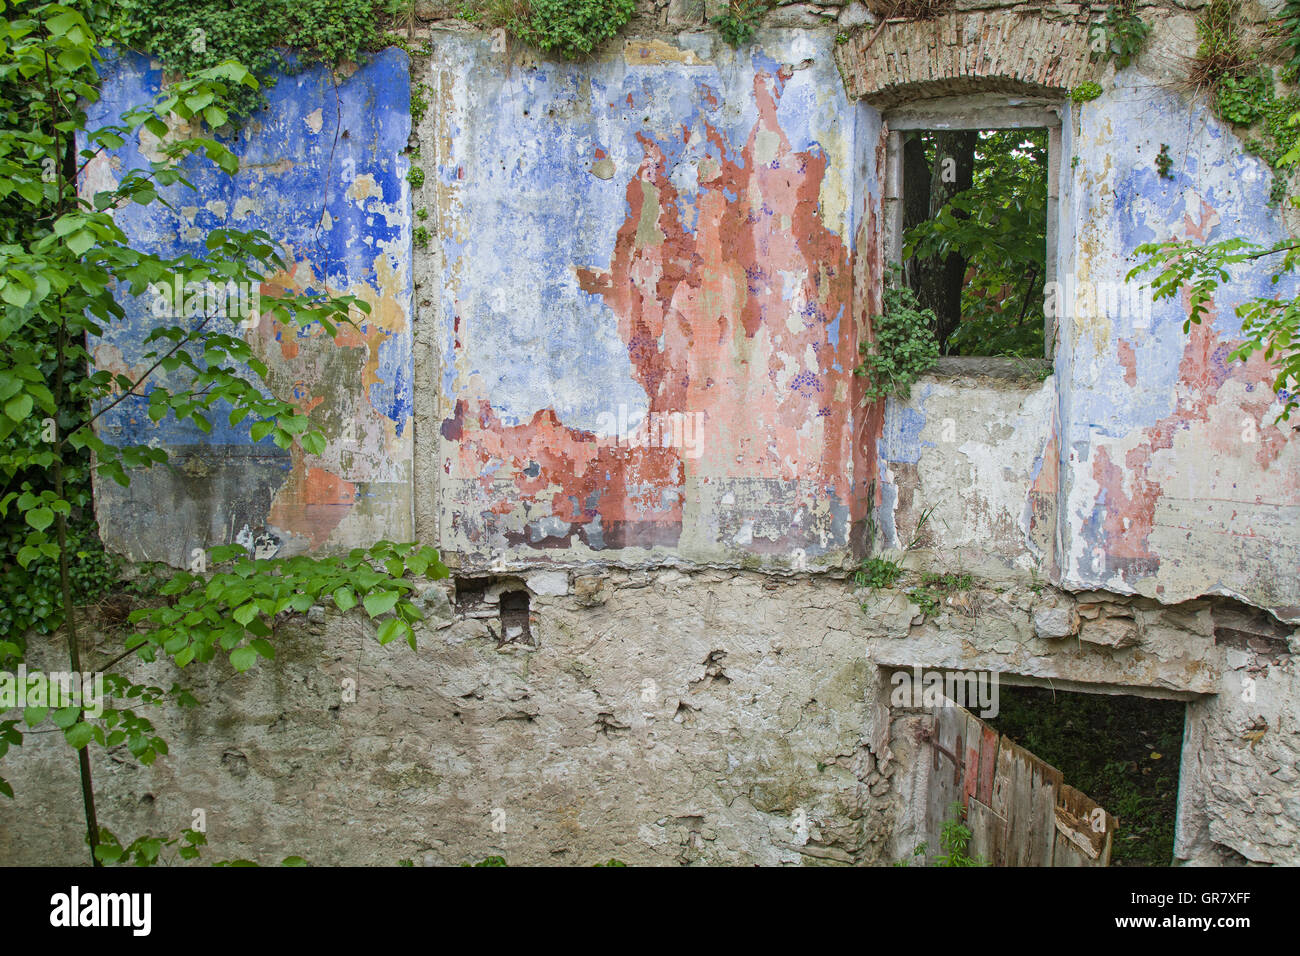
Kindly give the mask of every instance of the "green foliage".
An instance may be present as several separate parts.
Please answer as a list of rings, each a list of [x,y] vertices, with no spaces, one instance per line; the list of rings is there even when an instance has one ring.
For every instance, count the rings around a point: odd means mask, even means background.
[[[1272,76],[1267,70],[1241,77],[1227,76],[1222,79],[1217,92],[1217,103],[1219,115],[1229,122],[1239,125],[1250,125],[1262,118],[1265,112],[1264,105],[1272,90]]]
[[[188,78],[234,57],[243,62],[265,87],[276,70],[292,71],[317,62],[333,65],[342,61],[357,61],[380,40],[377,14],[383,6],[374,0],[116,0],[110,34],[124,45],[158,58],[166,71]],[[267,102],[259,87],[230,89],[223,101],[230,117],[245,117]],[[294,55],[288,57],[282,48],[290,48]]]
[[[936,615],[941,608],[940,597],[936,592],[926,588],[917,588],[908,593],[908,600],[918,607],[924,616],[929,617]]]
[[[101,863],[108,865],[129,863],[138,866],[150,866],[158,863],[162,849],[176,847],[179,860],[193,860],[199,857],[201,847],[207,844],[206,836],[201,832],[186,828],[178,837],[168,839],[154,836],[140,836],[125,847],[109,829],[100,827],[99,843],[94,849],[94,858]]]
[[[1080,104],[1094,100],[1103,94],[1103,89],[1100,84],[1092,81],[1087,81],[1075,87],[1071,92],[1070,96],[1072,101],[1077,104]]]
[[[922,584],[928,587],[933,587],[948,593],[964,590],[969,590],[973,584],[973,577],[968,573],[933,573],[927,572],[922,575]]]
[[[1196,31],[1199,41],[1194,72],[1197,79],[1209,80],[1212,86],[1222,77],[1244,72],[1252,58],[1252,53],[1245,44],[1237,14],[1236,0],[1212,0],[1196,21]]]
[[[1282,202],[1287,193],[1286,168],[1300,152],[1300,124],[1292,120],[1300,114],[1300,93],[1279,93],[1272,69],[1264,62],[1270,51],[1269,45],[1247,31],[1250,26],[1242,21],[1239,6],[1229,0],[1214,0],[1197,19],[1197,31],[1200,42],[1189,74],[1192,84],[1210,89],[1217,114],[1226,121],[1239,126],[1254,128],[1255,134],[1246,139],[1246,149],[1264,160],[1275,173],[1270,197],[1275,204]],[[1288,14],[1281,23],[1283,47],[1297,52],[1283,78],[1293,82],[1295,69],[1300,66],[1300,3],[1288,4]]]
[[[912,589],[908,594],[909,601],[916,605],[925,616],[933,616],[941,610],[945,595],[962,590],[968,590],[972,585],[972,578],[970,574],[938,573],[924,573],[922,577],[921,585]]]
[[[627,867],[627,863],[612,857],[611,859],[603,863],[597,863],[593,865],[596,867]]]
[[[508,865],[503,856],[489,856],[478,862],[471,864],[467,862],[460,864],[464,867],[507,867]]]
[[[730,0],[726,12],[712,18],[710,22],[719,32],[726,43],[733,47],[739,47],[749,42],[768,8],[768,0]]]
[[[317,423],[293,404],[271,397],[262,381],[268,374],[238,327],[222,326],[215,311],[186,317],[177,325],[159,325],[145,338],[144,373],[97,372],[87,344],[126,316],[116,296],[146,294],[151,284],[182,280],[263,287],[263,279],[287,268],[277,245],[266,232],[216,228],[207,235],[202,255],[165,256],[134,247],[113,213],[127,204],[173,203],[190,184],[181,163],[209,161],[230,175],[238,161],[223,143],[194,130],[225,125],[232,89],[258,89],[257,78],[238,62],[226,61],[167,85],[152,103],[129,110],[115,124],[89,130],[85,110],[99,97],[96,61],[107,6],[88,0],[62,4],[18,1],[0,29],[0,427],[0,577],[26,598],[6,609],[8,628],[64,629],[71,672],[93,671],[104,675],[103,709],[78,702],[26,707],[21,720],[31,729],[48,721],[82,757],[82,795],[87,811],[87,839],[95,861],[152,865],[166,847],[175,846],[180,859],[195,859],[203,840],[191,831],[173,839],[145,836],[125,845],[96,825],[87,747],[121,748],[145,766],[168,752],[142,708],[168,701],[193,707],[195,698],[177,684],[167,690],[126,678],[112,668],[128,656],[150,662],[166,655],[178,667],[225,652],[240,672],[272,654],[276,616],[303,611],[325,596],[343,611],[359,603],[376,623],[380,644],[403,638],[413,645],[418,610],[410,600],[410,576],[446,576],[434,549],[384,542],[341,558],[252,561],[241,545],[214,548],[212,575],[181,572],[152,590],[153,573],[132,585],[154,599],[128,616],[140,628],[117,657],[83,669],[74,608],[104,589],[114,570],[94,538],[88,477],[91,454],[100,477],[128,485],[134,471],[168,462],[167,451],[148,445],[111,446],[96,433],[95,424],[130,395],[147,395],[147,416],[155,423],[169,417],[209,432],[215,414],[249,426],[249,437],[319,455],[327,442]],[[331,337],[370,308],[354,296],[268,291],[261,294],[261,317],[292,327],[318,326]],[[88,162],[148,133],[153,139],[146,168],[117,168],[110,189],[79,195],[76,175]],[[24,741],[17,720],[0,721],[0,757]],[[22,660],[20,633],[0,641],[0,660]],[[312,0],[298,3],[298,17],[336,15]],[[319,48],[331,50],[327,24],[320,25]],[[12,787],[0,779],[0,794],[13,797]]]
[[[1300,146],[1300,124],[1292,121],[1300,112],[1300,94],[1277,95],[1273,72],[1265,66],[1245,75],[1224,75],[1218,81],[1215,98],[1217,112],[1224,120],[1239,126],[1258,126],[1258,134],[1247,139],[1246,149],[1262,158],[1275,173],[1272,198],[1275,203],[1284,199],[1286,189],[1285,172],[1288,156],[1294,154]]]
[[[944,821],[941,828],[940,844],[943,852],[937,857],[935,865],[939,867],[976,867],[988,865],[981,859],[970,857],[967,852],[973,833],[964,823],[965,807],[961,802],[955,800],[949,807],[949,815]]]
[[[1286,0],[1279,23],[1283,36],[1283,45],[1292,54],[1287,66],[1294,70],[1300,70],[1300,0]]]
[[[165,606],[132,610],[128,620],[143,627],[126,641],[126,649],[138,649],[139,656],[149,662],[161,651],[182,669],[193,660],[211,661],[219,649],[226,653],[236,671],[247,671],[261,658],[274,658],[274,649],[269,640],[277,617],[286,613],[305,613],[314,605],[328,599],[343,613],[360,604],[371,619],[378,619],[377,637],[381,645],[403,637],[414,650],[417,642],[412,624],[424,616],[409,596],[416,588],[404,575],[444,578],[449,573],[432,548],[381,541],[367,550],[355,549],[345,557],[268,559],[250,559],[241,544],[215,548],[209,553],[214,572],[208,576],[180,571],[158,592],[169,600]]]
[[[411,86],[409,111],[412,127],[418,126],[422,121],[429,107],[428,97],[431,91],[427,83],[421,82],[416,82]]]
[[[413,242],[416,247],[422,249],[427,248],[431,238],[430,230],[425,226],[421,225],[413,229],[412,238]]]
[[[1126,276],[1130,280],[1146,271],[1156,273],[1150,281],[1154,300],[1176,297],[1185,286],[1189,294],[1189,311],[1183,332],[1204,321],[1219,286],[1232,280],[1232,268],[1273,256],[1281,256],[1271,278],[1275,285],[1285,276],[1296,274],[1300,265],[1300,243],[1286,239],[1266,248],[1239,238],[1201,245],[1190,239],[1141,244],[1134,253],[1145,258]],[[1254,297],[1240,303],[1234,311],[1242,321],[1242,341],[1231,352],[1228,359],[1244,361],[1259,350],[1277,368],[1273,388],[1283,405],[1278,421],[1287,420],[1300,403],[1300,297]]]
[[[873,341],[859,345],[864,361],[854,370],[855,374],[868,376],[868,384],[865,394],[868,399],[882,399],[891,394],[906,399],[916,378],[934,366],[939,354],[934,329],[936,320],[932,310],[920,308],[914,292],[904,284],[895,271],[885,280],[883,291],[883,312],[872,318]]]
[[[568,59],[576,59],[588,55],[601,43],[613,37],[630,19],[634,11],[634,0],[524,0],[517,2],[489,0],[485,8],[480,7],[489,26],[505,26],[507,31],[525,43],[546,53],[557,53]]]
[[[1044,301],[1047,207],[1047,130],[981,130],[976,147],[972,187],[951,197],[934,216],[914,226],[904,234],[904,258],[945,259],[954,252],[966,259],[968,271],[961,298],[961,322],[945,343],[948,354],[1042,357],[1044,350]]]
[[[1162,178],[1169,179],[1173,179],[1172,170],[1173,161],[1169,153],[1169,148],[1168,144],[1162,144],[1159,152],[1156,158],[1155,163],[1158,173]]]
[[[1151,28],[1134,12],[1132,0],[1121,0],[1111,4],[1102,20],[1093,25],[1090,38],[1091,58],[1095,61],[1113,60],[1117,69],[1126,69],[1145,47]]]
[[[425,176],[423,168],[418,166],[412,166],[409,170],[406,178],[413,188],[418,189],[424,185]]]
[[[879,557],[872,557],[863,560],[861,565],[854,575],[855,583],[860,587],[869,587],[873,589],[892,588],[903,573],[903,567],[897,562]]]
[[[59,629],[64,621],[58,562],[43,553],[37,554],[25,569],[11,557],[19,552],[26,538],[26,522],[20,520],[16,509],[12,520],[0,521],[0,532],[7,540],[0,544],[0,591],[6,596],[0,603],[0,634],[6,634],[21,647],[26,633],[31,629],[40,634],[49,634]],[[118,561],[104,551],[94,522],[83,517],[69,524],[67,546],[76,560],[69,568],[74,604],[85,605],[107,593],[118,580],[120,569]],[[0,655],[0,666],[7,666],[4,655]]]
[[[966,808],[959,800],[950,803],[948,815],[941,824],[940,839],[941,853],[936,856],[932,865],[936,867],[983,867],[989,864],[981,858],[969,856],[968,851],[973,834],[964,822]],[[921,843],[913,850],[911,858],[895,861],[894,866],[907,867],[915,860],[924,858],[928,851],[928,843]]]

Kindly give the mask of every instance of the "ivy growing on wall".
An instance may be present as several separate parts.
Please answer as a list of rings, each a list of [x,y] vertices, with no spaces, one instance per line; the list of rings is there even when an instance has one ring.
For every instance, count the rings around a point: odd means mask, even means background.
[[[872,318],[874,341],[860,346],[864,361],[855,369],[855,374],[866,376],[869,381],[865,394],[868,399],[878,400],[893,395],[906,399],[915,380],[934,366],[940,354],[934,330],[937,320],[932,310],[921,308],[915,294],[895,269],[884,283],[882,312]]]
[[[543,52],[558,54],[568,59],[577,59],[592,53],[598,45],[616,35],[631,18],[636,0],[464,0],[457,10],[457,16],[467,21],[479,23],[489,28],[502,28],[522,42]]]
[[[1300,51],[1300,0],[1289,0],[1288,15],[1279,25],[1281,44],[1267,42],[1242,22],[1240,8],[1231,0],[1214,0],[1197,19],[1198,48],[1189,73],[1189,82],[1195,89],[1208,91],[1217,114],[1226,122],[1252,130],[1245,140],[1246,150],[1262,158],[1275,173],[1271,196],[1274,202],[1282,202],[1287,190],[1283,159],[1300,145],[1300,126],[1292,121],[1300,114],[1300,94],[1294,91]],[[1267,61],[1279,51],[1295,53],[1291,64],[1284,66],[1278,77]]]
[[[366,51],[382,42],[377,14],[382,5],[373,0],[119,0],[113,6],[113,21],[108,35],[124,46],[157,58],[167,72],[190,76],[235,57],[266,86],[277,71],[292,72],[315,63],[334,65],[343,61],[361,61]],[[245,117],[266,103],[263,91],[244,86],[230,92],[225,108],[233,117]]]
[[[1117,69],[1126,69],[1145,47],[1151,28],[1135,13],[1133,0],[1121,0],[1111,4],[1102,20],[1093,25],[1090,37],[1091,56],[1093,60],[1113,60]]]

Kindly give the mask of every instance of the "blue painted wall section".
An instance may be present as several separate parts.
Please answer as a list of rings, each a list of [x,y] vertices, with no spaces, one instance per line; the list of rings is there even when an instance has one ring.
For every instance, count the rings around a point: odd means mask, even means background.
[[[148,386],[101,419],[100,435],[113,444],[150,442],[170,448],[174,465],[137,474],[130,489],[99,483],[100,520],[106,538],[135,558],[185,563],[192,548],[233,541],[262,542],[262,553],[287,554],[411,536],[412,391],[410,209],[405,151],[410,130],[408,60],[403,52],[391,48],[342,79],[319,67],[283,77],[266,89],[268,103],[227,143],[240,159],[240,171],[232,178],[201,157],[187,159],[186,173],[196,190],[169,189],[172,211],[159,204],[121,209],[117,219],[132,242],[166,254],[206,256],[204,237],[216,227],[266,231],[278,245],[289,269],[267,278],[258,291],[345,292],[366,300],[372,309],[332,339],[318,327],[283,327],[268,317],[220,317],[214,329],[230,333],[243,318],[241,333],[270,370],[264,389],[306,411],[329,439],[323,454],[309,455],[297,444],[283,452],[268,439],[252,442],[249,419],[231,427],[224,410],[214,416],[211,435],[170,417],[155,425],[147,417]],[[92,346],[97,367],[128,373],[143,371],[143,338],[154,325],[197,321],[154,317],[149,296],[121,298],[129,317]],[[106,63],[101,101],[92,108],[90,127],[115,121],[120,113],[158,93],[159,68],[137,56]],[[81,188],[90,193],[147,162],[153,145],[147,133],[89,166]]]

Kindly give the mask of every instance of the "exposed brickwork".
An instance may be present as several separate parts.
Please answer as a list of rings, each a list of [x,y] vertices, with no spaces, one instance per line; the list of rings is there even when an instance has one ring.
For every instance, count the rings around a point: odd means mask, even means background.
[[[985,90],[1030,91],[1067,90],[1086,79],[1096,68],[1089,62],[1088,23],[1086,17],[1045,17],[1041,11],[1026,13],[999,10],[956,13],[926,21],[897,21],[887,23],[872,43],[873,30],[863,30],[836,51],[849,95],[882,108],[903,100]]]

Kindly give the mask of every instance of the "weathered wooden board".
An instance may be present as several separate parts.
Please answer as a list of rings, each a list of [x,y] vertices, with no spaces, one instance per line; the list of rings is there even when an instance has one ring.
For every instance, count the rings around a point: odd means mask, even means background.
[[[979,780],[981,747],[984,725],[980,720],[967,712],[966,716],[965,738],[962,752],[964,763],[962,778],[961,797],[964,804],[968,807],[977,794]]]
[[[942,853],[942,829],[954,802],[964,805],[966,824],[972,834],[968,854],[995,866],[1108,866],[1117,820],[1080,791],[1065,784],[1061,771],[997,732],[965,709],[948,700],[929,709],[927,736],[932,750],[925,818],[929,860]]]
[[[1118,820],[1085,794],[1068,785],[1062,784],[1054,810],[1055,825],[1059,838],[1056,844],[1055,865],[1072,866],[1108,866],[1114,835]],[[1066,859],[1072,853],[1077,859]]]
[[[1056,839],[1055,810],[1058,795],[1063,785],[1063,774],[1056,768],[1034,757],[1036,762],[1033,794],[1031,798],[1031,807],[1034,849],[1029,866],[1052,866]]]
[[[997,816],[991,808],[976,798],[972,798],[967,806],[967,825],[972,832],[968,854],[973,858],[982,860],[991,865],[998,858],[1002,835],[1005,829],[1005,820]]]
[[[981,721],[982,731],[980,746],[980,766],[977,796],[985,805],[991,805],[993,793],[993,784],[1000,738],[996,731]]]

